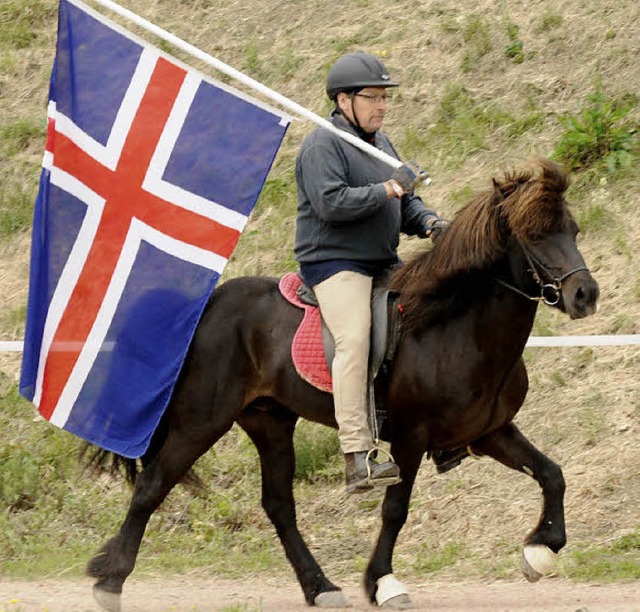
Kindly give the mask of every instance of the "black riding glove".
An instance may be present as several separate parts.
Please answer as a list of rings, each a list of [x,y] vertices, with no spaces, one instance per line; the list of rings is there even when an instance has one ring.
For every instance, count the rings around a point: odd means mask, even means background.
[[[425,233],[425,237],[430,237],[432,241],[436,241],[446,230],[450,224],[450,222],[444,219],[437,217],[431,217],[427,222],[427,229]]]
[[[428,173],[420,168],[418,165],[413,162],[407,162],[395,170],[390,178],[398,183],[405,193],[412,191],[416,185],[430,177]]]

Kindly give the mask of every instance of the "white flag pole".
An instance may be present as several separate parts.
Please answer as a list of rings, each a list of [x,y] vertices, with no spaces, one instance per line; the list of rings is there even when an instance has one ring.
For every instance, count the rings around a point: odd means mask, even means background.
[[[328,121],[302,106],[259,82],[208,54],[125,8],[110,0],[92,0],[136,24],[173,45],[206,63],[225,74],[268,97],[297,115],[305,118],[332,132],[356,147],[394,168],[398,168],[402,165],[401,161],[365,142],[352,134],[339,129]],[[73,4],[82,5],[81,0],[71,0]],[[429,184],[431,178],[427,178],[424,183]]]

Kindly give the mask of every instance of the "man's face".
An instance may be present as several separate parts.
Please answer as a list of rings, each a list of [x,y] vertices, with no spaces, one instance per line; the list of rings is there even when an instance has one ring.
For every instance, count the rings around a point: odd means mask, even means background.
[[[347,117],[354,123],[356,116],[361,127],[367,132],[372,133],[379,129],[382,125],[387,109],[387,88],[381,87],[368,87],[361,90],[352,97],[345,93],[340,93],[338,99],[340,107]]]

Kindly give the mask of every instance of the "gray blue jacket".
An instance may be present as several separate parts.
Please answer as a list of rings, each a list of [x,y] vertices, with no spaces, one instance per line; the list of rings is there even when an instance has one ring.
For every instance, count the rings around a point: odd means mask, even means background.
[[[348,260],[366,263],[386,262],[396,260],[400,231],[409,235],[424,236],[427,229],[427,219],[438,215],[426,207],[420,198],[412,192],[400,198],[388,199],[383,183],[390,178],[393,170],[390,166],[357,149],[328,130],[320,127],[307,136],[302,144],[296,160],[298,211],[294,254],[300,264],[311,264],[331,260]],[[398,156],[390,141],[384,134],[376,132],[373,145],[394,157]],[[333,125],[357,135],[355,129],[336,113],[331,118]]]

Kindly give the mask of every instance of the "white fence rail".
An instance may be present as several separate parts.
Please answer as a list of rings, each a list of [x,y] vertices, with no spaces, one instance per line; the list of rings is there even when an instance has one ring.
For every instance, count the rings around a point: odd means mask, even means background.
[[[636,334],[634,335],[583,335],[561,336],[531,336],[527,343],[527,347],[574,347],[597,346],[619,346],[640,345],[640,335]]]
[[[640,335],[635,334],[633,335],[585,335],[563,336],[531,336],[527,343],[527,347],[578,347],[601,346],[623,346],[640,345]],[[0,353],[5,352],[23,352],[23,341],[0,341]]]

